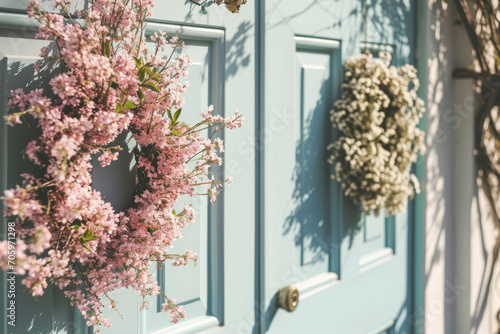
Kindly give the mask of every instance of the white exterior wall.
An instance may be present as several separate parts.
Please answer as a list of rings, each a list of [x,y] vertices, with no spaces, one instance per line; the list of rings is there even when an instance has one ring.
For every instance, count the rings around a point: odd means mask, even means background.
[[[472,67],[473,59],[470,44],[463,25],[456,23],[460,18],[456,12],[452,1],[429,0],[425,9],[421,7],[417,21],[419,25],[419,66],[425,80],[423,87],[427,105],[426,121],[428,150],[425,165],[426,188],[424,284],[424,331],[429,334],[495,333],[498,329],[496,314],[500,308],[500,275],[497,267],[490,279],[491,251],[497,234],[489,215],[489,208],[481,189],[477,187],[473,152],[474,142],[474,124],[473,113],[477,98],[473,91],[473,79],[452,79],[452,69]],[[491,279],[491,290],[485,288]],[[490,298],[485,301],[485,294]]]

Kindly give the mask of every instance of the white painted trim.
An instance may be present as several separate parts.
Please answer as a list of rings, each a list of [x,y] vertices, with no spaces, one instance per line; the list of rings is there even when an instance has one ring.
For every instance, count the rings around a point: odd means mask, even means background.
[[[370,332],[369,334],[379,334],[386,331],[390,329],[394,326],[394,321],[389,321],[380,326],[376,329]]]
[[[360,272],[364,272],[378,266],[382,263],[394,258],[394,253],[393,249],[389,247],[385,247],[377,251],[361,257],[359,261]]]
[[[199,317],[185,322],[181,324],[154,332],[153,334],[193,334],[210,329],[217,327],[219,323],[218,319],[212,316],[207,316],[203,317]]]
[[[295,36],[294,38],[296,45],[300,48],[308,49],[325,50],[335,50],[340,48],[340,41],[328,39],[307,37]]]
[[[210,41],[218,40],[222,40],[225,35],[224,30],[220,29],[195,27],[175,25],[169,24],[165,24],[153,22],[149,22],[146,27],[146,35],[150,35],[159,30],[161,30],[171,36],[177,34],[178,29],[182,32],[180,34],[183,39]]]
[[[338,275],[334,273],[328,272],[329,273],[324,273],[307,280],[301,282],[296,285],[299,291],[299,300],[301,300],[317,293],[333,285],[338,283],[339,281]]]

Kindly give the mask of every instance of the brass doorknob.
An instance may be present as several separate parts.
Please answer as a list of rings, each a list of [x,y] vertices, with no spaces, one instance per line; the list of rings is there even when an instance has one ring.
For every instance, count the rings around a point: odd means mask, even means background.
[[[299,292],[297,286],[292,284],[283,288],[278,292],[277,299],[277,303],[279,307],[284,309],[289,312],[293,311],[297,308],[299,300]]]

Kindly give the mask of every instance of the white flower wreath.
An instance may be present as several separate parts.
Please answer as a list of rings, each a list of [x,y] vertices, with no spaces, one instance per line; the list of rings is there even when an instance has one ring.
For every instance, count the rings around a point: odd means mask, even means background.
[[[366,214],[373,210],[377,216],[383,207],[386,215],[405,211],[408,197],[412,198],[414,194],[420,192],[419,182],[415,175],[410,173],[412,164],[417,161],[418,153],[423,154],[425,150],[424,133],[417,125],[424,112],[424,102],[416,96],[419,85],[416,68],[408,64],[400,67],[390,66],[391,55],[385,52],[380,52],[378,60],[368,53],[348,58],[345,67],[345,80],[342,97],[335,104],[331,114],[332,125],[340,130],[340,137],[327,148],[333,152],[328,161],[335,166],[335,174],[331,176],[341,183],[345,195],[351,197],[357,205],[361,203]]]

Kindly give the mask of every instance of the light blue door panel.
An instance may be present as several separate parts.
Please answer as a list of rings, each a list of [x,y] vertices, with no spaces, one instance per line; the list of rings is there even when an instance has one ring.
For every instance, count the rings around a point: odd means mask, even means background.
[[[13,188],[22,181],[20,173],[34,173],[34,166],[23,159],[22,153],[28,142],[34,139],[34,135],[26,124],[10,127],[5,122],[4,117],[7,113],[7,98],[10,94],[10,90],[19,88],[30,89],[46,87],[50,77],[47,73],[37,74],[35,64],[39,59],[39,51],[47,42],[34,40],[31,25],[14,24],[12,20],[8,28],[0,24],[0,130],[0,179],[1,189]],[[16,334],[37,333],[83,333],[84,326],[81,317],[69,306],[69,302],[59,290],[50,286],[45,291],[44,295],[36,298],[25,292],[25,286],[21,284],[22,277],[16,277],[15,298],[9,298],[7,292],[13,292],[5,280],[12,276],[0,270],[0,281],[2,310],[5,311],[11,300],[15,300],[15,327],[7,325],[7,319],[4,311],[0,321],[1,332]],[[7,221],[2,215],[1,234],[0,238],[5,240]],[[3,213],[3,202],[0,202],[0,209]]]
[[[328,199],[324,196],[328,191],[329,169],[325,163],[326,159],[327,134],[329,130],[328,119],[322,111],[327,106],[320,104],[326,101],[320,97],[332,93],[332,82],[331,65],[333,61],[331,53],[297,49],[296,54],[297,65],[295,79],[300,82],[300,91],[297,95],[300,99],[300,108],[301,130],[300,139],[297,143],[294,177],[295,181],[294,198],[300,202],[299,211],[293,213],[287,217],[290,226],[300,226],[300,231],[296,240],[295,244],[300,246],[300,266],[309,273],[311,277],[329,271],[331,260],[331,250],[329,237],[331,228],[328,217]]]
[[[292,2],[266,1],[266,56],[264,128],[268,128],[279,109],[287,110],[293,116],[285,131],[277,131],[265,142],[263,175],[264,213],[262,217],[265,240],[263,248],[265,262],[261,284],[265,286],[265,319],[262,323],[267,332],[275,334],[311,332],[318,333],[409,333],[408,222],[406,213],[390,217],[365,215],[348,199],[343,198],[339,185],[328,177],[333,170],[326,163],[327,153],[324,148],[337,134],[331,126],[329,118],[334,99],[338,96],[343,75],[342,65],[348,56],[358,54],[362,44],[369,41],[373,48],[383,49],[387,45],[395,45],[398,60],[407,59],[411,46],[411,19],[407,22],[410,26],[396,34],[394,29],[388,29],[389,37],[379,29],[395,23],[387,18],[369,25],[378,24],[377,33],[363,34],[363,2],[342,1],[338,2],[322,1]],[[295,283],[301,293],[296,311],[288,312],[276,306],[276,294],[281,288]],[[385,1],[372,2],[373,8],[389,10]],[[368,17],[373,21],[378,18],[372,12]],[[412,12],[410,4],[403,10]]]
[[[210,251],[208,246],[212,235],[208,231],[218,229],[218,221],[216,216],[212,220],[208,214],[216,207],[209,205],[208,198],[201,196],[193,199],[187,196],[180,199],[179,204],[179,211],[185,203],[193,203],[193,207],[197,213],[196,222],[186,227],[184,231],[185,237],[176,241],[171,253],[184,253],[186,249],[190,249],[199,255],[198,264],[175,268],[168,265],[161,269],[157,269],[158,279],[167,296],[177,299],[178,305],[182,305],[186,312],[187,320],[206,321],[206,317],[211,315],[208,290],[214,291],[218,290],[210,274],[217,270],[215,258],[219,255]],[[214,67],[217,71],[217,66],[214,59],[214,48],[222,48],[219,39],[223,37],[223,32],[219,30],[212,30],[214,40],[196,41],[185,38],[187,49],[194,62],[190,69],[189,82],[189,89],[185,96],[186,102],[183,108],[182,118],[188,123],[195,124],[199,119],[200,112],[205,110],[212,103],[220,106],[220,100],[215,95],[211,85],[216,79],[221,77],[221,73],[214,73]],[[161,311],[161,304],[165,302],[163,297],[159,296],[147,314],[145,322],[146,333],[151,333],[169,327],[168,318]],[[216,317],[212,317],[210,327],[218,325],[219,321]],[[163,31],[175,32],[175,27],[168,28],[160,27]],[[217,299],[218,295],[210,293],[210,298]],[[210,172],[217,174],[217,170],[215,169]],[[203,135],[207,138],[207,132]],[[221,206],[218,202],[215,206]]]
[[[253,18],[252,8],[242,15],[232,17],[226,9],[211,7],[210,14],[201,11],[198,5],[173,4],[179,11],[157,11],[156,23],[149,24],[148,33],[160,29],[168,32],[171,37],[182,25],[182,37],[187,41],[189,53],[195,61],[188,79],[191,85],[186,96],[187,101],[182,118],[189,122],[199,120],[199,114],[210,104],[214,104],[217,112],[230,115],[237,107],[246,117],[245,127],[235,133],[223,134],[224,139],[230,138],[225,146],[225,158],[232,163],[225,164],[224,169],[212,169],[216,176],[232,175],[238,180],[220,196],[215,205],[208,205],[205,198],[191,199],[198,214],[197,222],[187,228],[185,238],[177,242],[173,251],[182,251],[189,247],[200,254],[199,264],[194,268],[167,268],[158,272],[160,281],[171,297],[177,298],[187,311],[188,320],[176,326],[170,326],[168,317],[158,312],[158,306],[163,301],[155,300],[151,310],[139,313],[139,298],[135,292],[128,290],[114,291],[110,296],[118,301],[120,314],[110,310],[113,326],[108,333],[144,333],[171,332],[194,333],[211,328],[221,331],[232,331],[239,326],[254,326],[254,293],[252,288],[241,290],[241,286],[254,286],[254,267],[246,265],[254,260],[254,189],[253,148],[243,139],[252,137],[254,126],[254,96],[252,91],[242,91],[241,87],[254,83],[254,59],[249,56],[254,42],[249,32]],[[27,305],[23,298],[33,301],[33,297],[17,296],[23,309],[18,318],[30,328],[19,327],[19,333],[47,333],[56,327],[56,333],[75,332],[75,321],[81,321],[80,317],[73,317],[73,310],[58,290],[53,297],[50,287],[45,296]],[[20,55],[21,61],[32,63],[32,58],[37,56],[42,42],[32,41],[34,23],[24,14],[12,14],[12,9],[24,11],[25,4],[20,2],[2,1],[0,8],[9,8],[7,13],[0,13],[2,20],[0,26],[11,39],[0,45],[1,60],[4,65],[10,60],[3,55]],[[97,166],[94,172],[94,186],[102,191],[118,210],[123,210],[130,204],[133,185],[133,159],[130,152],[122,151],[122,158],[104,170]],[[9,139],[2,142],[2,189],[14,186],[18,181],[22,158],[20,152],[29,139],[29,132],[16,130],[8,132],[2,117],[2,136]],[[2,71],[3,96],[2,115],[7,112],[4,91],[17,83],[23,85],[30,80],[33,70],[29,73],[21,67],[25,72],[21,77],[14,70]],[[200,22],[208,18],[212,25],[205,27],[184,26],[185,21]],[[234,59],[241,54],[244,63],[240,63],[240,59]],[[19,30],[11,29],[13,21]],[[3,310],[7,301],[2,299]],[[1,285],[5,292],[5,279]],[[240,233],[244,233],[245,238],[239,238]],[[226,265],[232,270],[223,270]],[[25,41],[27,33],[31,39]],[[123,142],[126,136],[118,139]],[[6,324],[2,318],[3,329]]]
[[[333,90],[333,74],[332,67],[339,55],[339,43],[335,41],[322,40],[307,38],[298,38],[291,43],[296,43],[291,67],[295,69],[289,82],[290,88],[289,101],[294,103],[293,107],[285,104],[292,116],[289,125],[281,131],[275,131],[267,141],[265,161],[266,165],[266,196],[270,199],[266,208],[266,298],[272,299],[276,291],[285,285],[307,280],[331,271],[337,253],[330,237],[332,228],[327,194],[330,186],[329,168],[326,162],[326,150],[329,128],[327,111],[331,101]],[[301,42],[318,43],[320,49],[306,49]],[[267,119],[271,119],[277,115],[268,109]],[[295,275],[300,275],[300,281],[296,281]],[[330,101],[324,100],[322,96],[328,96]]]
[[[113,328],[103,332],[152,334],[173,333],[283,334],[314,333],[356,334],[409,333],[409,281],[408,218],[406,212],[390,217],[366,215],[342,195],[339,185],[329,178],[333,168],[327,164],[328,153],[325,147],[339,134],[332,128],[329,117],[333,103],[339,95],[345,59],[365,48],[390,50],[395,64],[411,62],[413,47],[413,1],[371,0],[366,36],[363,27],[363,1],[337,1],[326,0],[288,1],[270,0],[257,2],[249,1],[236,16],[224,8],[211,5],[204,10],[190,1],[158,1],[146,35],[161,28],[171,36],[180,28],[194,62],[187,79],[190,83],[182,118],[190,123],[196,121],[208,105],[214,104],[215,110],[229,116],[237,108],[246,118],[244,128],[223,133],[225,146],[224,167],[212,170],[219,175],[233,175],[236,181],[224,190],[213,206],[204,198],[186,199],[194,204],[197,214],[196,222],[185,229],[185,237],[175,242],[172,252],[183,252],[187,248],[199,253],[198,266],[151,268],[169,296],[185,307],[188,319],[173,327],[160,309],[162,298],[155,298],[149,310],[139,313],[140,297],[132,290],[119,290],[112,293],[123,318],[111,309]],[[33,40],[33,23],[23,14],[27,1],[0,0],[0,96],[3,116],[6,112],[7,89],[29,85],[33,72],[29,66],[35,61],[43,42]],[[20,327],[13,333],[83,333],[85,326],[59,291],[49,288],[44,296],[35,300],[25,294],[18,293]],[[94,184],[119,211],[131,204],[134,159],[130,151],[122,151],[120,160],[103,169],[95,164]],[[28,127],[8,128],[1,119],[1,184],[3,190],[19,182],[19,171],[32,168],[22,160],[20,152],[30,138]],[[298,309],[290,313],[276,307],[276,292],[290,284],[297,284],[300,294]],[[5,272],[0,284],[5,297]],[[17,289],[23,290],[19,279]],[[0,323],[6,329],[4,317]]]
[[[213,305],[221,302],[218,292],[220,287],[213,274],[219,271],[217,258],[222,256],[216,249],[210,249],[217,241],[217,231],[221,229],[220,216],[217,212],[221,205],[221,201],[209,206],[207,197],[203,196],[193,198],[185,196],[180,198],[175,208],[179,213],[183,208],[185,203],[192,203],[197,215],[196,222],[187,226],[183,231],[185,237],[175,241],[172,249],[168,252],[183,254],[187,248],[199,255],[198,265],[189,264],[185,267],[172,267],[168,260],[163,268],[152,267],[150,271],[157,276],[160,287],[169,297],[177,300],[177,304],[183,306],[187,316],[186,322],[191,326],[196,325],[196,330],[205,329],[219,325],[220,321],[216,316],[217,310],[212,309]],[[182,35],[193,63],[190,69],[189,88],[185,96],[186,101],[181,116],[182,120],[190,124],[198,123],[201,113],[211,104],[221,107],[222,102],[220,92],[214,84],[220,81],[223,76],[217,57],[222,52],[224,32],[220,29],[209,29],[185,28]],[[143,333],[169,332],[184,325],[170,326],[170,317],[161,312],[165,299],[161,295],[151,299],[152,306],[138,318],[135,314],[140,300],[134,292],[116,291],[118,298],[118,309],[125,308],[126,312],[132,313],[130,317],[121,317],[112,310],[107,311],[107,316],[112,316],[114,325],[111,329],[104,329],[104,333],[122,333],[125,328],[135,328]],[[107,168],[99,168],[96,162],[94,169],[93,180],[96,188],[103,192],[116,208],[124,203],[123,192],[116,192],[120,188],[112,184],[107,184],[108,172]],[[150,24],[145,35],[157,30],[162,30],[170,36],[175,35],[179,26],[160,24]],[[134,172],[134,168],[130,173],[129,162],[120,160],[115,165],[123,164],[122,172],[115,178],[125,180]],[[210,174],[223,179],[223,171],[217,167],[211,167]],[[171,49],[167,48],[163,57],[169,58]],[[129,152],[133,150],[134,143],[130,142]],[[129,190],[129,198],[133,193],[133,186]],[[135,306],[126,305],[132,302]],[[204,133],[206,139],[209,133]]]
[[[248,53],[252,44],[251,36],[241,36],[247,33],[252,12],[240,16],[238,20],[225,13],[225,9],[212,7],[209,12],[201,12],[197,5],[176,3],[166,9],[159,3],[155,10],[156,16],[148,26],[146,35],[160,29],[171,36],[180,28],[180,37],[185,40],[188,54],[192,57],[194,62],[187,79],[190,84],[186,96],[186,104],[183,108],[182,118],[191,123],[197,121],[208,105],[213,104],[218,113],[230,115],[236,107],[244,114],[246,119],[244,128],[233,132],[225,132],[222,137],[225,141],[225,165],[221,168],[213,168],[210,172],[220,179],[229,174],[237,179],[230,187],[226,187],[213,206],[204,197],[183,199],[193,203],[197,214],[196,222],[185,229],[185,238],[176,241],[171,252],[184,252],[187,247],[198,253],[199,261],[197,267],[173,268],[167,266],[161,269],[151,268],[151,272],[157,274],[160,284],[171,298],[176,298],[186,311],[187,319],[172,327],[169,322],[169,317],[160,312],[163,297],[153,300],[152,308],[145,312],[138,314],[139,297],[132,291],[117,291],[119,304],[125,305],[126,316],[112,315],[113,328],[102,332],[109,333],[122,333],[132,328],[136,333],[198,333],[202,331],[233,333],[240,329],[254,326],[254,295],[252,287],[254,283],[254,268],[247,265],[254,260],[254,193],[252,189],[254,182],[253,168],[254,156],[252,149],[244,139],[250,138],[253,130],[253,92],[241,90],[253,81],[252,61]],[[184,25],[184,21],[200,23],[206,20],[218,24],[203,27]],[[234,56],[241,55],[247,62],[236,66]],[[223,25],[232,25],[224,30]]]

